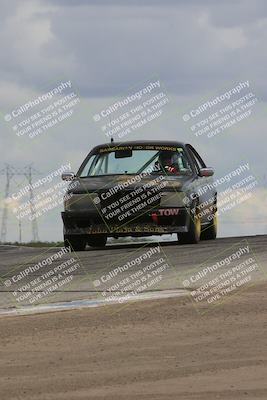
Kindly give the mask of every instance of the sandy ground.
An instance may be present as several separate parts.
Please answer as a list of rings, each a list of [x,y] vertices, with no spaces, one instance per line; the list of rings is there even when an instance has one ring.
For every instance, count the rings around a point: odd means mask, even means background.
[[[58,312],[40,315],[0,318],[1,354],[1,388],[1,399],[61,400],[100,399],[118,400],[153,399],[158,400],[181,399],[225,399],[229,400],[248,399],[267,399],[267,340],[266,335],[267,283],[248,289],[212,311],[207,308],[200,311],[207,311],[204,315],[197,312],[188,298],[178,298],[130,303],[126,305],[111,305],[98,308],[75,311]]]

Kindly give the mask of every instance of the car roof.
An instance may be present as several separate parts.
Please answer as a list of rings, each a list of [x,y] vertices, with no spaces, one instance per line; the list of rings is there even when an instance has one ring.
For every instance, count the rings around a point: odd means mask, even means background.
[[[146,145],[154,145],[173,146],[181,146],[181,147],[185,146],[185,143],[176,141],[150,140],[142,140],[140,141],[132,141],[118,142],[114,142],[102,144],[95,147],[94,148],[93,150],[97,150],[98,148],[107,147],[127,146]]]

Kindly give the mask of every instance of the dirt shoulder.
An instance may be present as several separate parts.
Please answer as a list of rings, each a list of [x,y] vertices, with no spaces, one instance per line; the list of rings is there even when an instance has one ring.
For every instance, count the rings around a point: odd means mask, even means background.
[[[0,319],[1,352],[0,367],[1,399],[40,400],[101,399],[118,400],[153,399],[158,400],[213,399],[267,399],[267,342],[266,335],[267,283],[249,289],[215,310],[199,315],[188,298],[176,298],[132,303],[125,306],[108,306],[99,308],[19,317],[4,317]]]

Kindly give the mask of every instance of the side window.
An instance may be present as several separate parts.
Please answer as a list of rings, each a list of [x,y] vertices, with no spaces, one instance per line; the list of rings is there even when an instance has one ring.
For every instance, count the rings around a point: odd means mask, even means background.
[[[199,171],[201,168],[205,168],[206,166],[204,162],[200,156],[194,148],[190,145],[188,145],[187,148],[194,163],[195,168],[197,173],[199,173]]]
[[[179,158],[178,161],[179,169],[180,171],[189,170],[192,174],[192,170],[189,162],[187,158],[184,153],[185,152],[181,153]]]

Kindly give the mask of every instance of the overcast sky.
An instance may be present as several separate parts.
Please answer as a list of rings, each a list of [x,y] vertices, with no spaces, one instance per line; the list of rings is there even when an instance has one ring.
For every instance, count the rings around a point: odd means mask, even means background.
[[[108,141],[98,125],[93,120],[93,116],[104,108],[154,80],[159,79],[169,100],[162,116],[126,139],[166,139],[190,142],[197,148],[207,163],[215,168],[218,178],[242,164],[248,162],[259,183],[250,200],[229,214],[222,216],[220,235],[241,235],[251,233],[266,233],[266,157],[267,137],[266,133],[267,89],[266,75],[267,59],[266,47],[267,39],[267,4],[266,0],[97,0],[1,0],[0,27],[0,42],[2,53],[0,68],[0,108],[1,150],[0,171],[6,162],[20,169],[30,163],[44,175],[56,169],[63,164],[70,163],[75,171],[93,145]],[[28,101],[41,95],[62,82],[70,80],[80,99],[73,116],[47,132],[33,139],[17,136],[12,128],[12,124],[5,121],[4,116]],[[249,81],[249,90],[244,90],[244,94],[252,91],[257,99],[251,116],[217,136],[209,139],[204,135],[196,137],[181,117],[188,111],[245,81]],[[62,227],[59,207],[39,220],[39,237],[44,240],[60,240]],[[8,226],[8,240],[18,239],[17,220],[10,214]],[[31,239],[30,225],[25,223],[23,227],[24,240]],[[0,176],[1,201],[2,207],[5,178]],[[14,182],[20,186],[24,184],[19,177],[15,177],[11,191],[15,189]]]

